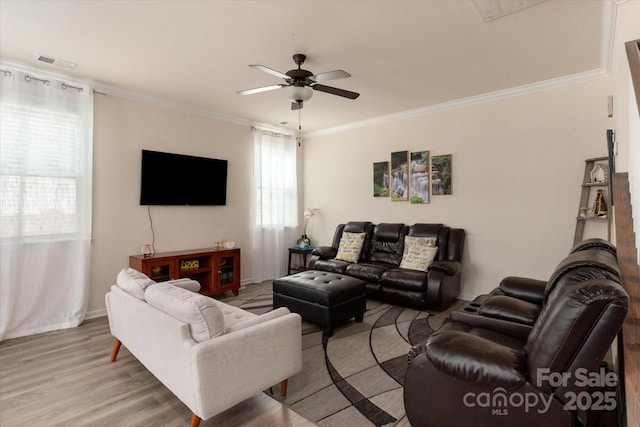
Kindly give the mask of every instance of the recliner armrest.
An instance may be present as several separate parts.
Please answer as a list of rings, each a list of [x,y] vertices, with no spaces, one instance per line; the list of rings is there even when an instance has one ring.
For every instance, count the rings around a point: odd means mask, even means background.
[[[315,247],[312,252],[312,255],[316,255],[317,256],[321,259],[333,259],[337,255],[338,249],[330,246],[321,246],[319,247]]]
[[[435,367],[445,374],[476,385],[491,387],[502,387],[508,389],[516,388],[526,383],[526,363],[522,353],[506,346],[462,331],[452,330],[442,330],[437,332],[427,341],[425,354]]]
[[[533,327],[535,321],[540,313],[541,306],[530,302],[504,295],[496,295],[486,299],[478,309],[478,315],[491,317],[511,322],[523,324]]]
[[[452,311],[449,316],[449,319],[454,322],[461,322],[470,326],[471,327],[482,328],[503,334],[515,338],[519,340],[526,341],[527,337],[532,330],[532,326],[521,323],[517,323],[493,317],[489,317],[478,314],[478,312],[471,312],[464,309]]]
[[[427,271],[436,270],[441,271],[450,276],[454,276],[460,274],[461,268],[461,263],[454,261],[433,261],[428,267]]]
[[[535,304],[542,305],[544,292],[547,282],[545,281],[521,277],[510,276],[504,278],[500,283],[499,288],[503,294],[509,296]]]

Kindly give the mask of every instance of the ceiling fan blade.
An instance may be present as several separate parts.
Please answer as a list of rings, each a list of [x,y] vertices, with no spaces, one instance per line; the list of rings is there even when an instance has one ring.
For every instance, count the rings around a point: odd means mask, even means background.
[[[253,65],[248,65],[251,67],[273,75],[280,78],[287,80],[290,78],[285,74],[265,66],[256,64],[251,64]]]
[[[311,87],[315,90],[351,99],[355,99],[359,97],[359,93],[349,91],[337,88],[319,84],[317,84]]]
[[[303,102],[301,101],[299,102],[292,102],[291,105],[291,110],[298,110],[303,108]]]
[[[276,84],[278,85],[273,85],[256,88],[239,91],[238,90],[237,94],[242,95],[249,95],[267,91],[278,89],[287,86],[284,84]]]
[[[309,79],[315,82],[320,82],[338,79],[342,78],[351,77],[349,73],[343,70],[335,70],[330,72],[320,73],[309,77]]]

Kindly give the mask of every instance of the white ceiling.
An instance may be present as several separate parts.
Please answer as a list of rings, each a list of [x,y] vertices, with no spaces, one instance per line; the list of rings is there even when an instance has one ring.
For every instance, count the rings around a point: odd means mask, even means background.
[[[252,68],[248,64],[261,64],[282,72],[295,68],[291,55],[304,52],[308,57],[303,67],[315,73],[344,69],[353,77],[323,83],[362,94],[355,101],[316,91],[302,111],[303,130],[316,132],[472,97],[605,69],[607,42],[612,23],[611,0],[547,0],[486,22],[470,0],[379,1],[234,1],[198,0],[124,1],[0,0],[0,58],[92,81],[97,87],[128,92],[211,114],[260,123],[298,122],[298,112],[292,111],[283,89],[242,97],[236,91],[284,82],[276,77]],[[36,60],[39,53],[75,63],[76,67],[69,71]],[[500,0],[504,4],[520,0]]]

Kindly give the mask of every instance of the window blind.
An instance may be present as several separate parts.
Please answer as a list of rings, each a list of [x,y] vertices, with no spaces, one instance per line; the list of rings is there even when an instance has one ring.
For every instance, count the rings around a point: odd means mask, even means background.
[[[79,216],[79,192],[83,171],[78,165],[83,163],[83,128],[78,114],[64,108],[43,107],[17,104],[10,101],[1,101],[0,109],[0,238],[61,235],[70,235],[83,232],[83,223]]]

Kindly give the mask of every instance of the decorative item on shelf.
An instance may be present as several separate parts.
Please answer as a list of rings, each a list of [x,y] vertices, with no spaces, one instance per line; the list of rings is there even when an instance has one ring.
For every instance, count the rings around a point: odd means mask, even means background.
[[[607,207],[606,203],[604,199],[603,190],[597,190],[597,194],[596,199],[593,206],[592,213],[594,217],[607,218]]]
[[[586,218],[587,216],[587,212],[588,208],[586,207],[580,207],[579,209],[579,213],[578,217],[581,218]]]
[[[315,215],[319,212],[319,208],[307,208],[304,212],[304,219],[303,232],[301,236],[297,241],[296,248],[301,249],[308,249],[312,246],[309,238],[307,235],[307,227],[310,220]]]
[[[161,274],[162,274],[162,267],[160,266],[153,266],[151,269],[152,276],[157,276]]]
[[[221,241],[221,246],[224,248],[228,249],[232,249],[235,247],[235,243],[231,237],[223,237]]]
[[[590,182],[593,183],[605,183],[606,181],[607,171],[605,170],[606,166],[599,163],[595,163],[593,168],[590,173]]]
[[[146,244],[142,246],[141,250],[144,257],[150,257],[152,254],[153,256],[153,248],[151,244]]]
[[[190,270],[197,269],[200,267],[199,260],[197,259],[192,259],[190,260],[181,260],[180,266],[180,270]]]

